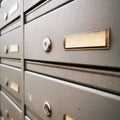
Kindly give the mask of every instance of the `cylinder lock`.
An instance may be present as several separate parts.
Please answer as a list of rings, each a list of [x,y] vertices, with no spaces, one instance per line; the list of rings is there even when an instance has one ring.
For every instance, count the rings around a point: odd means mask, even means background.
[[[50,104],[48,102],[44,102],[43,106],[43,110],[46,116],[51,116],[52,111],[51,108]]]
[[[45,38],[43,41],[42,45],[43,49],[45,52],[49,52],[51,49],[52,43],[50,39],[49,38]]]

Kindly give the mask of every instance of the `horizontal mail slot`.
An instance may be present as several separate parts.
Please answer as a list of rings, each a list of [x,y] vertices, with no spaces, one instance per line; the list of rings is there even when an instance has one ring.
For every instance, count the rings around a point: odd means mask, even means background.
[[[94,49],[94,48],[98,49],[102,48],[107,49],[109,48],[109,30],[102,30],[104,31],[99,31],[86,33],[78,34],[69,35],[65,36],[65,44],[64,48],[67,49],[79,49],[77,48],[83,49],[81,48],[90,49]]]
[[[20,60],[12,59],[10,59],[6,58],[8,59],[2,58],[1,59],[1,63],[4,64],[16,67],[21,68],[21,64]]]
[[[35,62],[27,61],[26,64],[26,70],[33,71],[39,73],[44,74],[55,77],[63,79],[80,84],[82,84],[103,90],[120,94],[120,76],[119,72],[108,71],[106,70],[91,69],[82,67],[68,66],[63,65],[59,64],[59,65],[43,63],[41,62]],[[97,81],[96,79],[97,77]]]

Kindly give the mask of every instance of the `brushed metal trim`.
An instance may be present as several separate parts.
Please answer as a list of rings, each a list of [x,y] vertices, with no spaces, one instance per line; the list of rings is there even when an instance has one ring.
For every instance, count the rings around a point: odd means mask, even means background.
[[[96,31],[92,32],[82,33],[67,35],[65,36],[64,47],[66,49],[108,49],[109,47],[109,29],[104,29],[106,30]]]

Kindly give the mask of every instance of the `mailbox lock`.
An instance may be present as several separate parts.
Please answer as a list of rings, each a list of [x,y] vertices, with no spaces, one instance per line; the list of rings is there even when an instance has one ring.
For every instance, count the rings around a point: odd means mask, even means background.
[[[51,108],[51,107],[49,103],[48,102],[44,102],[43,106],[43,110],[46,116],[51,116],[51,111],[52,113]]]
[[[5,110],[5,117],[8,118],[9,118],[9,114],[8,110]]]
[[[52,44],[50,39],[49,38],[45,38],[43,41],[42,45],[43,49],[45,52],[49,52],[51,50],[51,46]]]
[[[7,20],[8,16],[8,15],[5,11],[4,16],[4,20]]]
[[[6,53],[7,55],[8,51],[8,47],[6,45],[4,48],[4,53]]]

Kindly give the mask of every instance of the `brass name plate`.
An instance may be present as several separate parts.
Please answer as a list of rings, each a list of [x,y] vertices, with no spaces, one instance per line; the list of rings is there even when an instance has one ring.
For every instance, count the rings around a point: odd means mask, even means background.
[[[64,120],[74,120],[74,119],[67,115],[65,115],[64,118]]]
[[[9,48],[9,52],[11,53],[15,52],[19,52],[19,45],[18,44],[14,44],[15,45],[11,45]]]
[[[65,36],[64,47],[66,49],[103,49],[101,48],[106,49],[110,48],[109,47],[109,30],[101,30],[103,31],[98,31],[85,33],[77,34],[69,35]]]
[[[16,2],[11,8],[9,11],[8,15],[9,13],[9,17],[10,16],[17,11],[18,7],[18,3]]]
[[[16,92],[18,93],[19,92],[19,88],[18,84],[14,83],[15,82],[10,82],[10,88]]]

